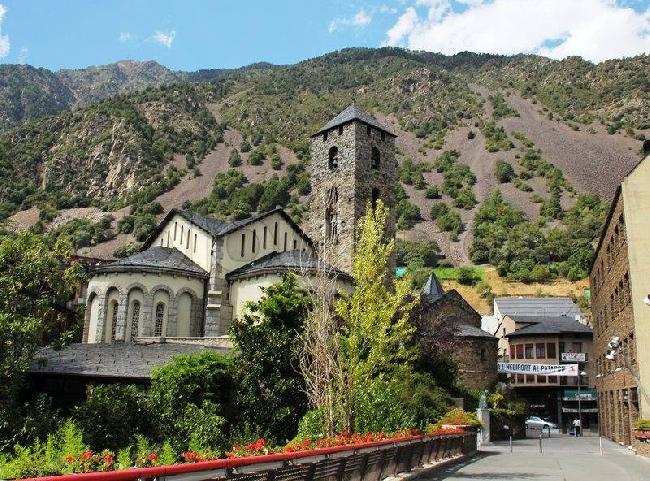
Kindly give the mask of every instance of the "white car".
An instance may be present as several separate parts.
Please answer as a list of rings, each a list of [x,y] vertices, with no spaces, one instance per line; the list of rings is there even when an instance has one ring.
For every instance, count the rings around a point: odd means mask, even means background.
[[[556,429],[557,425],[553,423],[536,416],[532,416],[526,419],[525,424],[526,429],[536,429],[534,428],[541,429]]]

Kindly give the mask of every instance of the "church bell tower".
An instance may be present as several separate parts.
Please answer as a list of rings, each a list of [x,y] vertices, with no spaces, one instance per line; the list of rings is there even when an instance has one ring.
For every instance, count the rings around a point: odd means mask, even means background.
[[[312,187],[311,214],[307,229],[310,236],[317,243],[324,243],[334,251],[334,255],[328,255],[328,262],[346,272],[351,272],[357,223],[365,213],[368,204],[374,205],[380,199],[390,210],[386,235],[395,236],[395,218],[394,214],[396,177],[395,140],[396,136],[369,114],[352,103],[311,137],[311,161],[309,169]]]

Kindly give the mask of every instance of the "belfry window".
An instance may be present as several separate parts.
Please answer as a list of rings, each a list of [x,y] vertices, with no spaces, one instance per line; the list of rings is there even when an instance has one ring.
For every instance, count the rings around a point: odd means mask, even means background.
[[[372,129],[370,125],[367,125],[367,136],[371,136],[371,133]]]
[[[377,205],[377,201],[379,200],[380,196],[380,190],[377,188],[373,188],[371,194],[371,204],[373,209],[375,209]]]
[[[328,139],[328,133],[326,130],[323,134],[323,141],[327,141]]]
[[[337,213],[338,195],[338,189],[334,187],[329,190],[327,200],[326,198],[325,223],[325,239],[336,244],[338,236],[338,217]]]
[[[156,306],[155,311],[154,337],[158,337],[162,336],[163,324],[165,313],[165,305],[163,302],[159,302]]]
[[[343,125],[340,125],[338,128],[338,134],[339,136],[343,134]]]
[[[339,152],[337,147],[331,147],[329,150],[329,160],[328,165],[330,170],[333,170],[338,168],[338,158]]]
[[[381,157],[379,149],[375,147],[372,147],[371,154],[371,168],[374,169],[379,169],[380,163],[380,157]]]

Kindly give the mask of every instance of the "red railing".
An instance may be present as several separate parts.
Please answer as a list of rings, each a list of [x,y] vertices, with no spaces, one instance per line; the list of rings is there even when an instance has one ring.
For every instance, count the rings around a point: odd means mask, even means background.
[[[272,471],[288,464],[299,464],[301,459],[305,462],[304,458],[317,458],[313,462],[332,457],[340,458],[347,457],[342,453],[349,452],[348,457],[352,457],[361,451],[368,452],[385,448],[431,443],[432,440],[453,440],[453,448],[448,453],[457,454],[466,454],[472,451],[476,443],[476,433],[465,433],[465,434],[433,435],[420,435],[388,440],[352,445],[348,445],[289,453],[283,453],[206,461],[195,463],[179,464],[146,468],[136,468],[107,472],[101,472],[32,478],[26,478],[25,481],[128,481],[156,479],[173,476],[179,480],[184,478],[196,480],[203,479],[223,479],[232,477],[233,473],[260,472]],[[202,479],[200,472],[206,473]],[[410,471],[411,464],[409,459],[408,467]],[[438,455],[439,449],[436,453],[436,460]],[[424,446],[421,451],[424,455]]]

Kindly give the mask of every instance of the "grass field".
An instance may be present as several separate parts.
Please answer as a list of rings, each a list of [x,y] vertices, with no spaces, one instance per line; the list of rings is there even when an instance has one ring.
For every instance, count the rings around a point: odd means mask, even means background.
[[[577,298],[582,297],[584,293],[584,289],[589,287],[588,279],[572,282],[565,279],[561,279],[545,283],[534,283],[526,284],[519,282],[510,282],[500,277],[494,267],[473,267],[475,278],[479,278],[489,285],[494,296],[565,296]],[[492,314],[492,306],[486,299],[481,298],[474,286],[461,285],[458,281],[458,268],[439,268],[434,270],[445,290],[455,289],[463,296],[468,303],[482,315]]]
[[[441,267],[439,268],[435,268],[434,272],[439,281],[458,281],[461,268],[457,267]],[[477,280],[483,280],[485,276],[485,268],[481,267],[465,267],[464,269],[468,269],[472,272],[472,277]]]

